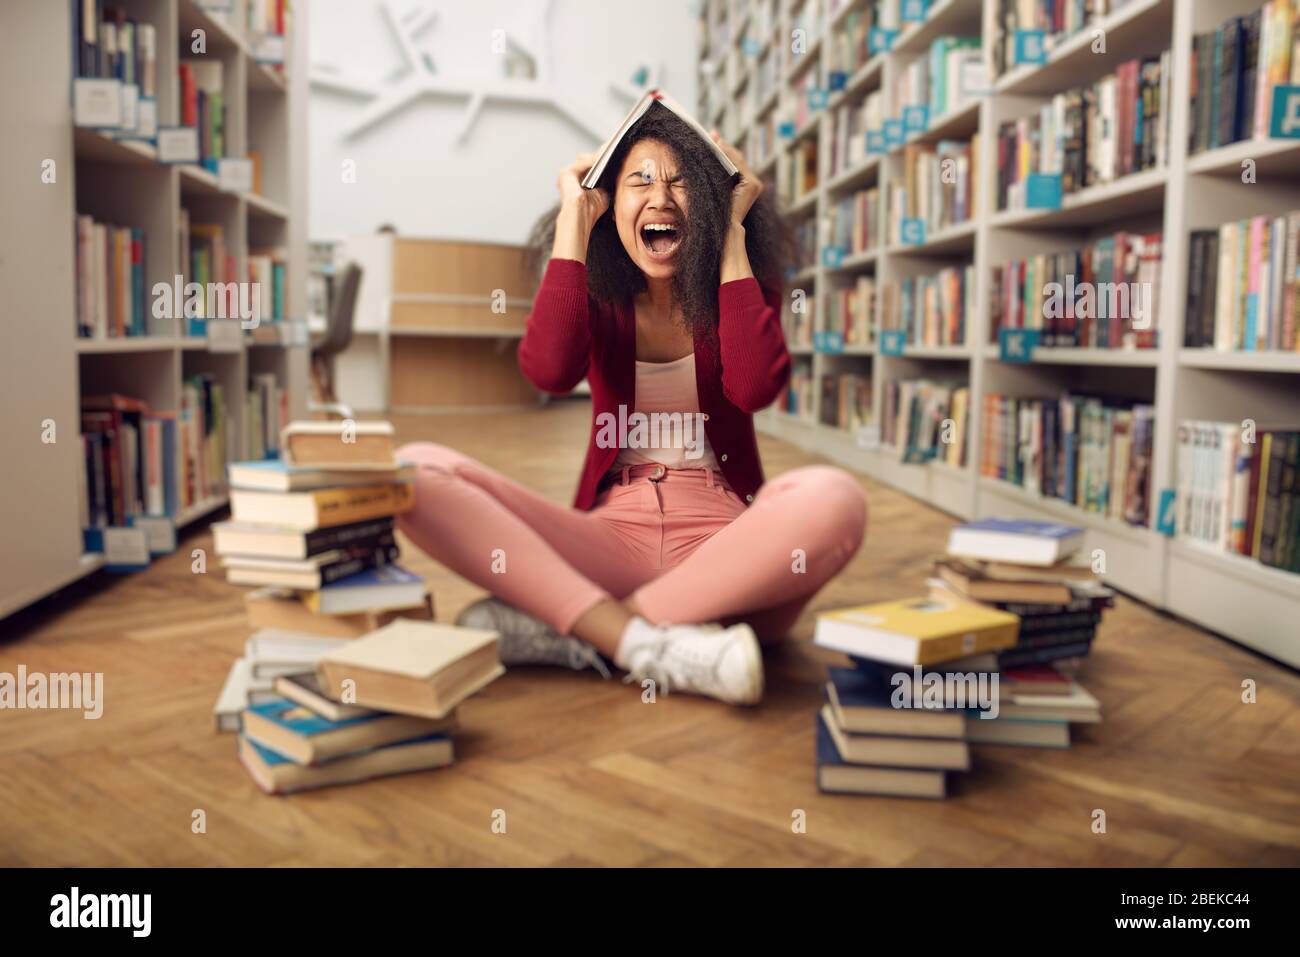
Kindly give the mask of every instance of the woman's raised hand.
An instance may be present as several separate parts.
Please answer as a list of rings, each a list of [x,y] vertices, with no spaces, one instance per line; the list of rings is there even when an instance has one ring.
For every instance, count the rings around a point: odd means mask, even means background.
[[[600,188],[586,189],[581,185],[581,180],[591,168],[597,159],[597,153],[580,154],[575,161],[561,171],[557,184],[560,193],[562,209],[566,207],[580,213],[588,232],[609,207],[609,197],[605,190]]]
[[[582,154],[560,172],[557,184],[561,199],[551,257],[585,262],[587,247],[594,224],[609,207],[610,197],[602,188],[584,189],[580,182],[596,161],[596,154]]]
[[[715,128],[710,131],[712,139],[723,151],[738,169],[741,178],[733,188],[731,218],[733,223],[738,226],[742,225],[747,214],[764,190],[764,183],[751,169],[741,152],[723,138]]]

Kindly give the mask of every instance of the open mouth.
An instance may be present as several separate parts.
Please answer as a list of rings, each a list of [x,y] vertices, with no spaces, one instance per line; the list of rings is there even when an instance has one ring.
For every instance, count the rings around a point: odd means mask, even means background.
[[[681,244],[682,236],[682,231],[675,223],[647,223],[640,228],[640,236],[642,244],[648,254],[652,259],[661,261],[670,259],[674,255]]]

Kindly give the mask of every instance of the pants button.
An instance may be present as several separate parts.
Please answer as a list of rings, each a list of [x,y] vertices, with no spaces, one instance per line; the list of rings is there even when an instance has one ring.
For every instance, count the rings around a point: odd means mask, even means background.
[[[728,459],[728,458],[727,454],[723,453],[720,457],[720,461],[725,463]]]
[[[752,503],[754,499],[754,494],[746,494],[746,502]]]

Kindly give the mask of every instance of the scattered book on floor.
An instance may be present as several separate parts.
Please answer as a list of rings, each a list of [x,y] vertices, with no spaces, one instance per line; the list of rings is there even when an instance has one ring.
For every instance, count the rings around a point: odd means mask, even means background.
[[[304,465],[292,465],[280,459],[267,460],[239,462],[230,465],[228,472],[231,486],[242,489],[280,492],[297,491],[333,487],[347,487],[390,482],[411,482],[415,476],[414,463],[401,463],[370,465],[363,463],[345,468],[333,468]]]
[[[284,462],[295,467],[334,468],[354,468],[372,466],[384,469],[396,469],[399,463],[395,455],[395,434],[392,425],[386,422],[356,422],[350,421],[293,421],[282,431],[281,446]]]
[[[993,719],[980,718],[977,714],[970,714],[966,722],[966,739],[969,743],[1029,747],[1070,748],[1070,725],[1064,721],[1032,720],[1017,719],[1003,716]]]
[[[245,556],[225,556],[222,562],[228,582],[232,584],[291,588],[306,591],[315,591],[335,582],[368,570],[385,566],[397,559],[399,553],[395,540],[390,539],[387,543],[373,546],[350,547],[317,554],[303,559],[279,559]]]
[[[353,639],[369,634],[399,617],[431,621],[435,618],[431,596],[426,593],[417,603],[407,607],[375,611],[370,609],[346,614],[317,614],[293,591],[281,589],[263,588],[245,593],[246,615],[250,625],[256,628],[267,628],[320,636]]]
[[[966,771],[970,766],[969,750],[964,740],[939,739],[851,733],[837,725],[831,705],[823,705],[822,720],[830,733],[840,756],[849,763],[889,767],[935,769]]]
[[[272,688],[272,679],[254,676],[251,662],[244,658],[239,658],[232,665],[213,709],[215,729],[218,732],[239,731],[242,712],[251,705],[261,704],[278,696]]]
[[[337,722],[382,713],[368,708],[336,702],[326,696],[321,686],[319,678],[314,671],[309,673],[297,673],[278,676],[274,679],[273,688],[275,693],[331,721]]]
[[[282,698],[248,708],[243,717],[243,734],[247,739],[303,765],[312,765],[390,745],[450,732],[456,725],[454,712],[439,720],[397,714],[373,713],[336,721],[324,717],[288,699]]]
[[[313,670],[320,657],[347,644],[347,639],[335,638],[270,629],[262,629],[250,636],[245,643],[244,656],[249,662],[254,676],[271,680],[281,675]]]
[[[944,770],[880,767],[850,763],[841,756],[822,712],[816,715],[816,755],[818,788],[824,792],[852,794],[942,798],[947,794]]]
[[[354,547],[377,547],[390,544],[394,541],[393,519],[390,515],[358,522],[307,530],[258,523],[218,522],[213,525],[215,551],[222,555],[286,559],[304,559],[327,552]]]
[[[1043,581],[1009,581],[985,577],[979,570],[960,559],[945,558],[937,560],[934,567],[937,576],[963,595],[974,600],[992,602],[1009,601],[1049,603],[1064,603],[1070,599],[1071,591],[1067,584]]]
[[[230,493],[231,516],[234,522],[277,526],[306,531],[358,522],[403,513],[414,504],[413,483],[400,482],[376,484],[345,488],[330,488],[291,492],[274,492],[232,489]]]
[[[829,679],[825,687],[825,693],[836,723],[847,732],[858,734],[871,734],[960,739],[965,731],[963,714],[951,710],[895,708],[891,700],[894,689],[877,675],[860,669],[833,666],[828,669]]]
[[[314,766],[304,766],[241,735],[239,742],[239,757],[258,786],[268,793],[283,794],[322,787],[359,782],[380,777],[447,766],[453,762],[453,746],[450,738],[441,734],[422,739],[405,742],[341,758]]]
[[[1000,714],[1006,718],[1026,720],[1063,721],[1074,723],[1097,723],[1101,722],[1100,705],[1097,699],[1075,681],[1068,694],[1031,694],[1016,692],[1004,697],[1000,704]]]
[[[856,657],[900,665],[926,665],[962,657],[979,652],[1008,648],[1016,644],[1019,621],[1014,615],[973,603],[943,603],[925,597],[843,609],[818,615],[814,638],[815,645]]]
[[[498,632],[401,619],[323,656],[317,664],[323,690],[332,699],[393,712],[440,718],[505,672],[498,659]],[[345,699],[344,682],[350,681],[351,697]]]
[[[1031,665],[1001,670],[1000,681],[1002,689],[1012,694],[1049,695],[1067,695],[1071,693],[1073,684],[1071,678],[1052,665]]]
[[[1090,583],[1099,584],[1099,578],[1090,565],[1067,559],[1053,565],[1023,565],[1014,563],[955,557],[950,559],[968,568],[982,578],[998,581],[1011,582]]]
[[[365,612],[376,612],[417,607],[425,602],[427,591],[424,579],[395,564],[390,564],[363,571],[323,586],[317,590],[300,592],[300,600],[312,612],[319,615],[344,615]]]
[[[1083,540],[1084,530],[1078,527],[1057,523],[1018,519],[990,518],[956,527],[950,532],[948,555],[989,561],[1048,566],[1054,565],[1078,550]]]

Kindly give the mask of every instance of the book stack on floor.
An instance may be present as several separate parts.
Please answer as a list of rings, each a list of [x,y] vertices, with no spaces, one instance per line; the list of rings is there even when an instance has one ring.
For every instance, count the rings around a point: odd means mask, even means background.
[[[245,598],[249,623],[257,630],[247,643],[245,657],[234,664],[216,711],[217,728],[233,730],[251,695],[270,693],[272,680],[282,674],[313,669],[320,655],[401,617],[432,619],[432,605],[423,579],[395,564],[399,551],[394,537],[393,516],[411,505],[413,467],[394,460],[391,427],[384,423],[356,424],[356,442],[343,442],[342,423],[291,423],[279,439],[287,459],[234,463],[229,469],[232,520],[213,525],[215,546],[231,583],[259,587]]]
[[[1100,704],[1074,678],[1095,636],[1102,609],[1112,602],[1112,593],[1097,583],[1091,572],[1068,562],[1083,538],[1078,528],[992,519],[954,530],[949,556],[937,563],[929,596],[839,610],[818,617],[814,644],[850,656],[853,667],[830,667],[825,704],[817,718],[818,787],[827,792],[944,798],[952,772],[970,770],[970,743],[1066,748],[1070,743],[1069,724],[1100,722]]]
[[[498,633],[400,618],[356,640],[340,642],[319,658],[314,671],[286,673],[275,679],[273,698],[249,706],[242,714],[238,756],[255,782],[266,792],[280,794],[447,766],[454,760],[451,734],[458,726],[456,707],[503,673],[497,654]]]
[[[1076,679],[1093,644],[1105,609],[1113,606],[1113,592],[1102,585],[1090,565],[1075,560],[1085,534],[1079,527],[1042,522],[991,518],[952,529],[947,557],[936,562],[930,597],[937,601],[968,603],[1014,615],[1019,621],[1017,643],[966,663],[975,670],[999,673],[1000,697],[999,717],[969,722],[968,741],[1033,746],[1069,747],[1071,723],[1097,723],[1101,720],[1099,703]]]

